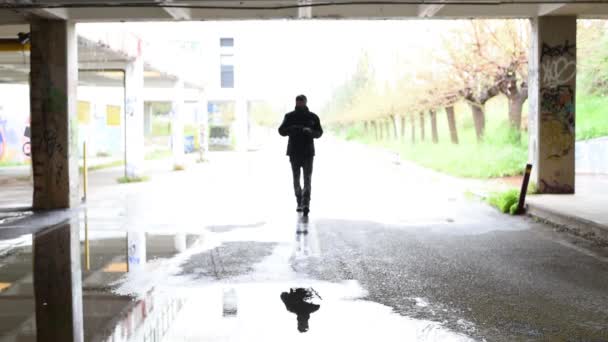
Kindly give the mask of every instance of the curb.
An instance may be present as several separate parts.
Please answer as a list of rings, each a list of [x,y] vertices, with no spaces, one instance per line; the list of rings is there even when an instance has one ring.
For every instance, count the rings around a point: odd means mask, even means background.
[[[531,217],[553,225],[560,229],[603,245],[608,245],[608,226],[600,223],[579,217],[564,214],[545,207],[541,205],[527,203],[527,207],[526,214]]]

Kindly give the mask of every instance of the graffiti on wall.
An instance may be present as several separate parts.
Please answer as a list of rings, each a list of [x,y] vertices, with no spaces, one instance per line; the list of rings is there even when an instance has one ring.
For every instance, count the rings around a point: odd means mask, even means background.
[[[565,158],[573,158],[575,127],[575,98],[574,85],[576,78],[576,46],[567,40],[561,44],[553,45],[543,43],[541,48],[540,65],[540,119],[541,123],[540,138],[544,143],[541,158],[546,161],[552,163],[550,167],[553,172],[551,179],[539,179],[539,187],[542,193],[571,193],[574,189],[570,179],[561,169],[563,168],[561,160]]]

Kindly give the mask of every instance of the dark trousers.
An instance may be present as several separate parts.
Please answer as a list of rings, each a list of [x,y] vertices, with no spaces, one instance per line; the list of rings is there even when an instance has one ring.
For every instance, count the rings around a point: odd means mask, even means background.
[[[310,203],[311,189],[311,180],[313,168],[313,164],[314,156],[290,156],[290,161],[292,169],[293,179],[294,192],[299,204],[303,206],[308,207]],[[300,182],[300,178],[301,170],[303,170],[304,185],[302,189]]]

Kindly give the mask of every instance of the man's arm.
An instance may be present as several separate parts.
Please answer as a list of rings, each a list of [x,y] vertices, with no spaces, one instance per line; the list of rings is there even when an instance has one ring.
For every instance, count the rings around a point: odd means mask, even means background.
[[[320,119],[315,114],[315,123],[313,128],[312,129],[312,137],[316,139],[321,137],[323,133],[323,130],[321,126]]]
[[[278,131],[281,136],[285,136],[289,135],[289,129],[291,127],[286,126],[288,125],[288,118],[286,114],[282,123],[278,129]]]

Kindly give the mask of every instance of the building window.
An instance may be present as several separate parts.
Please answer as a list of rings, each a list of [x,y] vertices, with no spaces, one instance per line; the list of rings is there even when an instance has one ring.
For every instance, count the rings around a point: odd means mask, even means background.
[[[223,47],[234,47],[234,38],[220,38],[220,46]]]
[[[221,88],[234,88],[234,65],[221,65]]]

